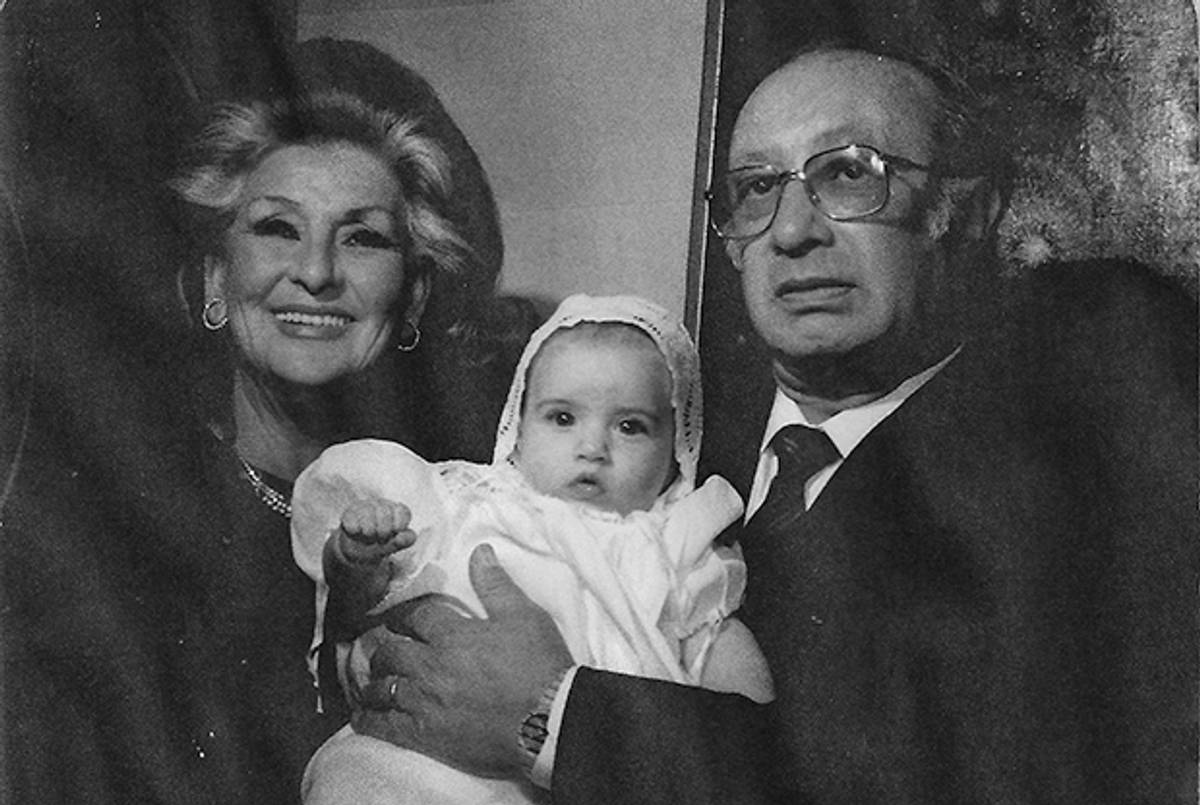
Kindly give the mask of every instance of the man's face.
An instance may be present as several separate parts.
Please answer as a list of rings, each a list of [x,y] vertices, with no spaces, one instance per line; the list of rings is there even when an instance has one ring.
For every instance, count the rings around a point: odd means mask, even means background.
[[[799,180],[786,184],[772,225],[759,236],[727,242],[727,251],[742,273],[743,289],[750,319],[779,361],[843,354],[885,338],[892,351],[916,336],[937,291],[931,280],[942,270],[943,256],[923,227],[923,195],[931,180],[928,173],[908,168],[891,171],[889,200],[883,208],[865,218],[838,222],[826,217],[814,207]],[[854,51],[810,54],[769,76],[753,94],[739,116],[731,141],[729,170],[765,164],[780,170],[799,170],[812,155],[847,144],[865,145],[927,166],[933,159],[932,125],[935,93],[928,81],[905,65]]]

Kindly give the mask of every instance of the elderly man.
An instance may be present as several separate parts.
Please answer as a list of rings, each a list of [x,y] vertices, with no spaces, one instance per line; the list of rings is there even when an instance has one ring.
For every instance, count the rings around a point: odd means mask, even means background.
[[[800,54],[761,83],[738,116],[725,173],[713,187],[713,220],[741,277],[747,311],[774,365],[756,415],[739,422],[710,417],[709,465],[743,481],[750,517],[741,536],[750,574],[744,616],[767,654],[779,698],[763,708],[731,696],[573,667],[549,619],[521,596],[485,551],[471,567],[491,619],[471,621],[433,605],[412,613],[410,635],[379,651],[359,728],[485,774],[531,774],[563,802],[1166,802],[1194,797],[1196,729],[1196,321],[1194,304],[1147,277],[1115,265],[1068,266],[1027,281],[998,283],[989,253],[1002,199],[954,86],[916,64],[859,50],[824,46]]]

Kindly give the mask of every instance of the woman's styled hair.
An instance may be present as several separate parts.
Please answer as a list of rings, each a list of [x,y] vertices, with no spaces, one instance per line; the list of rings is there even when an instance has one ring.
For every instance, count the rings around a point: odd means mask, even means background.
[[[537,316],[524,300],[496,298],[493,288],[504,257],[499,218],[487,178],[476,154],[427,81],[420,74],[369,44],[355,41],[321,38],[302,42],[279,54],[277,72],[257,94],[216,105],[199,134],[183,151],[183,168],[168,185],[182,203],[182,222],[193,244],[193,258],[181,277],[181,290],[193,323],[182,360],[195,367],[191,383],[201,415],[211,423],[224,421],[231,379],[228,338],[214,338],[196,327],[204,300],[199,255],[221,254],[224,234],[236,215],[235,207],[246,179],[269,154],[292,145],[351,144],[378,156],[391,167],[400,185],[406,274],[429,276],[430,291],[420,323],[420,345],[413,353],[386,349],[369,369],[349,379],[340,392],[345,403],[346,438],[370,436],[400,440],[430,458],[485,458],[512,366]]]
[[[429,271],[432,288],[421,323],[424,335],[446,333],[475,317],[492,297],[504,254],[498,214],[487,178],[475,152],[425,77],[378,49],[360,41],[319,38],[302,42],[279,54],[277,74],[253,95],[234,98],[215,107],[198,135],[182,152],[183,167],[169,184],[183,203],[183,222],[196,251],[219,254],[222,236],[234,213],[232,207],[244,179],[270,152],[289,145],[346,142],[365,148],[391,165],[400,184],[404,207],[400,212],[409,236],[405,245],[408,270]],[[184,293],[194,321],[202,304],[197,276],[184,283]]]
[[[236,217],[236,205],[246,179],[266,157],[282,148],[295,145],[316,146],[342,143],[357,146],[379,157],[390,166],[401,187],[404,209],[397,211],[406,225],[406,264],[453,274],[463,271],[470,258],[470,247],[443,211],[452,190],[447,154],[433,138],[422,131],[422,118],[375,107],[342,90],[331,89],[268,102],[228,103],[218,106],[204,129],[191,146],[191,166],[169,183],[182,199],[199,208],[196,222],[204,250],[219,251],[221,235]]]

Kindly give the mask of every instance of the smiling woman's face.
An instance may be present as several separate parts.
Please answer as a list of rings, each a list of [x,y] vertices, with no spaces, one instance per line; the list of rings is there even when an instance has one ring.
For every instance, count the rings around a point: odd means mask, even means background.
[[[367,368],[389,343],[405,283],[404,240],[400,184],[382,159],[355,145],[336,143],[317,146],[289,146],[269,154],[246,179],[232,224],[224,236],[224,256],[210,259],[206,267],[206,299],[222,298],[227,302],[230,329],[245,361],[258,370],[295,384],[321,385]],[[406,314],[410,320],[420,316],[426,289],[424,280],[414,283]]]

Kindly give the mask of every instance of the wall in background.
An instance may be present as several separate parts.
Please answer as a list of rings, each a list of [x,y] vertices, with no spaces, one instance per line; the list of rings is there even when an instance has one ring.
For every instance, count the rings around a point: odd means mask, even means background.
[[[1196,0],[957,0],[953,4],[931,0],[727,0],[716,144],[718,154],[727,143],[736,111],[752,87],[781,57],[810,39],[842,36],[906,50],[961,77],[980,97],[992,137],[1013,153],[1019,176],[1010,208],[1000,228],[1000,253],[1010,274],[1035,269],[1052,261],[1111,256],[1135,259],[1175,279],[1194,294],[1200,293],[1200,119],[1200,83]]]
[[[499,2],[437,2],[427,0],[301,0],[298,24],[299,38],[330,36],[366,40],[420,71],[429,79],[478,153],[490,177],[502,220],[506,253],[501,289],[555,301],[572,292],[637,293],[683,313],[705,29],[706,0],[676,0],[669,4],[627,0],[506,0]]]
[[[903,49],[954,72],[980,94],[990,139],[1012,150],[1020,177],[997,240],[1003,269],[1010,274],[1053,269],[1054,262],[1110,256],[1135,259],[1200,295],[1200,87],[1195,6],[1176,0],[838,0],[726,0],[715,144],[717,156],[726,152],[737,111],[756,83],[805,41],[840,37]],[[759,378],[767,384],[762,393],[771,393],[769,357],[760,348],[745,309],[740,281],[717,238],[711,239],[704,275],[699,334],[707,421],[720,422],[741,416]]]

